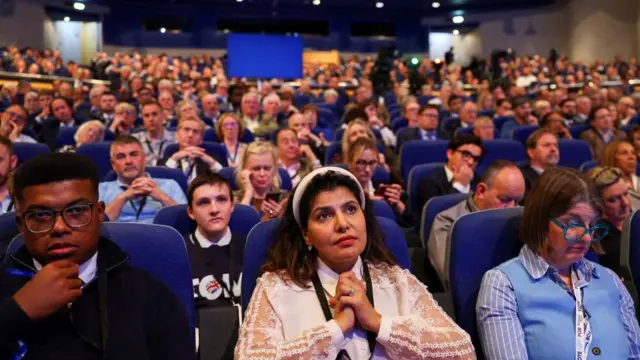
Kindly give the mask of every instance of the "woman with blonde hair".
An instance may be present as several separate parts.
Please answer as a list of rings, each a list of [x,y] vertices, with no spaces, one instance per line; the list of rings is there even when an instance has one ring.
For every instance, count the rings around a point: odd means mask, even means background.
[[[176,115],[177,119],[186,118],[195,118],[193,117],[199,118],[199,111],[198,107],[194,101],[186,99],[188,100],[183,100],[179,102],[176,108]]]
[[[342,136],[341,145],[342,154],[339,162],[345,162],[347,154],[352,143],[358,138],[365,137],[374,142],[377,140],[374,134],[365,121],[361,119],[355,119],[348,124]],[[378,157],[379,165],[383,167],[386,171],[391,172],[389,165],[386,162],[385,155],[379,152]]]
[[[601,155],[601,160],[600,162],[602,166],[619,168],[622,172],[624,176],[623,178],[629,189],[636,193],[640,190],[638,179],[636,172],[638,160],[637,155],[633,146],[629,141],[614,141],[606,145]]]
[[[220,116],[215,125],[216,134],[221,144],[224,146],[229,166],[234,168],[238,166],[243,156],[243,154],[247,147],[247,144],[240,142],[240,138],[244,132],[244,127],[243,123],[239,121],[237,115],[233,113],[225,113]]]
[[[276,218],[282,215],[284,211],[284,204],[286,201],[284,193],[280,191],[281,180],[278,173],[278,165],[276,151],[273,145],[268,142],[254,142],[248,145],[242,156],[240,164],[236,170],[236,182],[239,188],[234,194],[235,202],[252,206],[259,212],[264,215],[262,220],[267,220]],[[266,196],[271,193],[280,193],[275,200]]]
[[[92,120],[85,122],[79,126],[74,135],[75,145],[66,145],[57,150],[56,152],[75,152],[77,148],[83,145],[103,141],[105,132],[105,127],[103,123],[99,120]]]

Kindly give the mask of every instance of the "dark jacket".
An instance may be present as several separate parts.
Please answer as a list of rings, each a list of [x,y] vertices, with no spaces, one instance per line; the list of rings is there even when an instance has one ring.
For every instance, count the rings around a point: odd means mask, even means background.
[[[184,307],[167,287],[144,271],[126,264],[129,257],[117,245],[105,238],[100,238],[98,249],[98,264],[105,263],[107,278],[106,293],[108,327],[107,358],[122,360],[161,359],[195,359],[194,343]],[[34,273],[32,258],[24,245],[17,253],[9,257],[0,269],[0,359],[8,359],[18,348],[18,339],[27,344],[28,350],[24,359],[73,360],[103,359],[102,350],[102,335],[99,306],[98,278],[85,285],[82,296],[70,308],[63,307],[47,318],[36,322],[31,320],[18,305],[12,296],[28,282],[29,278],[8,273],[7,269],[16,269]]]
[[[416,128],[410,128],[398,134],[397,144],[396,149],[400,152],[401,145],[409,141],[416,140],[422,140],[422,137],[420,133],[420,128],[414,127]],[[441,129],[437,128],[439,129],[434,130],[436,133],[437,140],[446,140],[450,138],[447,133]]]
[[[522,204],[526,201],[527,197],[533,186],[539,180],[540,174],[535,170],[528,163],[520,167],[523,176],[525,181],[525,193]]]
[[[439,169],[430,177],[424,178],[420,183],[418,189],[418,209],[422,210],[427,201],[433,197],[443,195],[457,193],[460,191],[453,187],[453,182],[448,181],[444,167]],[[475,173],[470,184],[470,189],[471,191],[475,190],[477,183],[478,185],[479,179]]]
[[[447,138],[453,138],[457,129],[461,127],[461,121],[458,117],[457,119],[450,121],[442,122],[442,131],[443,131],[447,134]]]

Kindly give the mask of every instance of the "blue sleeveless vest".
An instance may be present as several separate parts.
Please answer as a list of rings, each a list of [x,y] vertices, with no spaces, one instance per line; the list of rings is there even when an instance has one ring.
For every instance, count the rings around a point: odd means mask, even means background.
[[[518,314],[525,336],[525,342],[529,360],[565,359],[570,360],[575,359],[575,300],[568,292],[546,275],[539,279],[533,279],[520,260],[516,258],[497,266],[499,270],[506,274],[514,288],[517,304]],[[627,360],[629,353],[629,341],[622,320],[618,290],[609,272],[602,266],[595,264],[598,277],[593,276],[591,282],[582,288],[584,305],[589,317],[593,338],[587,355],[588,359]],[[594,355],[599,351],[599,356]]]

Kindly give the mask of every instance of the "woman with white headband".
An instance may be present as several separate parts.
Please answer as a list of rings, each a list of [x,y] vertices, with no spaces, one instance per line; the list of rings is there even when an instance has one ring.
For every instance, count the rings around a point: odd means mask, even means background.
[[[373,213],[371,204],[355,177],[346,170],[334,167],[326,167],[315,170],[302,179],[295,191],[277,232],[278,236],[262,269],[265,273],[259,280],[250,302],[235,351],[235,359],[438,359],[475,359],[475,352],[469,336],[442,311],[423,284],[407,271],[400,268],[384,245],[383,234]]]

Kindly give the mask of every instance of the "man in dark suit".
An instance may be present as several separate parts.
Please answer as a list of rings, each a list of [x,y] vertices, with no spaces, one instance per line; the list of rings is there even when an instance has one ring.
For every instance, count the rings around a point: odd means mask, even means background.
[[[474,102],[468,101],[463,104],[459,114],[459,118],[452,121],[447,121],[442,123],[442,127],[444,132],[448,133],[448,138],[454,137],[456,130],[461,127],[465,128],[473,126],[477,118],[478,112],[478,107]]]
[[[449,142],[446,154],[447,158],[447,162],[443,168],[438,170],[431,176],[421,180],[418,189],[418,209],[422,209],[425,203],[430,199],[437,196],[454,193],[469,193],[471,188],[475,188],[478,182],[478,177],[474,172],[475,168],[481,160],[484,150],[481,138],[471,135],[464,136],[456,136]]]
[[[400,132],[397,142],[397,147],[399,150],[403,143],[414,140],[444,140],[448,139],[448,134],[442,130],[438,128],[439,118],[439,110],[437,106],[431,104],[427,104],[422,107],[419,112],[418,127],[412,127]]]
[[[49,147],[51,151],[54,151],[56,147],[56,141],[60,128],[65,127],[76,127],[80,125],[80,122],[75,120],[73,115],[73,104],[71,99],[60,97],[58,97],[53,99],[50,105],[50,112],[53,116],[53,119],[43,123],[40,129],[39,136],[40,142],[44,143]]]
[[[196,118],[185,118],[179,124],[177,129],[176,136],[180,149],[169,157],[158,160],[157,166],[165,166],[182,170],[190,183],[195,177],[208,171],[214,171],[216,172],[222,168],[221,159],[216,160],[206,152],[204,148],[200,147],[203,141],[204,130],[205,126],[204,122]]]
[[[560,157],[557,136],[551,131],[545,128],[541,128],[533,132],[528,138],[525,144],[526,152],[529,162],[520,168],[525,179],[525,184],[526,188],[525,195],[523,202],[526,201],[526,197],[533,186],[537,181],[540,175],[546,170],[557,165]]]

